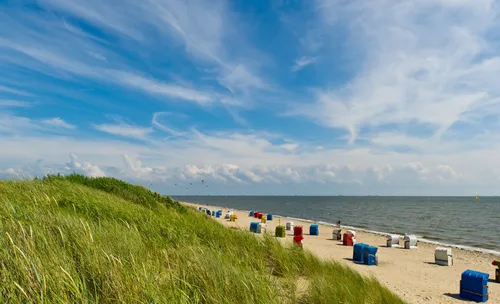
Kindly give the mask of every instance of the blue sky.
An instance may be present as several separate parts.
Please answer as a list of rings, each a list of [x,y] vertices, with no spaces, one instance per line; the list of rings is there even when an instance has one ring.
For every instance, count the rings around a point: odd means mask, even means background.
[[[40,0],[36,1],[0,1],[0,176],[4,178],[33,176],[56,172],[78,172],[94,176],[112,176],[148,185],[166,194],[327,194],[432,195],[494,195],[499,181],[499,140],[500,88],[496,81],[500,72],[498,2],[489,0],[360,1],[286,1],[179,1],[169,0],[121,1],[119,6],[107,1]]]

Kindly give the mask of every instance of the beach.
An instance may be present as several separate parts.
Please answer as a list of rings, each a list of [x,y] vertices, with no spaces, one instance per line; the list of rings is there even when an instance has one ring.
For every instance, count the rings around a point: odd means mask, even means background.
[[[452,248],[453,266],[440,266],[435,264],[434,253],[435,248],[444,246],[421,242],[418,243],[417,249],[390,248],[386,247],[386,236],[362,231],[356,231],[356,243],[363,243],[378,247],[378,266],[370,266],[352,263],[353,247],[343,246],[340,241],[332,240],[333,225],[319,224],[319,236],[309,236],[309,226],[311,222],[284,217],[274,216],[273,220],[266,223],[267,233],[274,235],[275,228],[279,223],[284,226],[287,221],[293,221],[295,226],[300,225],[304,226],[304,234],[303,247],[323,259],[332,259],[353,268],[364,275],[375,277],[378,281],[386,286],[409,303],[459,303],[465,301],[458,296],[460,280],[462,272],[469,269],[490,274],[488,303],[500,303],[500,283],[494,283],[495,266],[491,264],[493,260],[500,258],[496,255],[457,248]],[[238,216],[237,222],[230,222],[222,216],[221,218],[213,218],[228,227],[235,227],[248,231],[250,223],[258,220],[249,216],[249,211],[231,209],[220,206],[212,206],[183,203],[196,208],[202,206],[212,210],[222,209],[225,213],[228,209]],[[292,231],[287,231],[286,237],[278,239],[283,242],[292,242],[293,235]]]

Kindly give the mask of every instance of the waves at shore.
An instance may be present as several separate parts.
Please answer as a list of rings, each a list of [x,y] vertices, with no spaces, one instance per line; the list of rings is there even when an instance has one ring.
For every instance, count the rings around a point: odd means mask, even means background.
[[[489,249],[470,246],[456,244],[452,244],[447,242],[443,242],[426,238],[420,235],[416,235],[419,242],[425,242],[423,243],[433,244],[446,247],[459,248],[465,250],[483,253],[496,255],[500,256],[500,251]],[[347,229],[351,229],[357,231],[361,231],[373,234],[385,236],[391,234],[401,235],[400,233],[390,232],[384,232],[367,229],[358,227],[345,225],[341,225],[342,228]],[[336,226],[336,224],[327,222],[320,221],[316,221],[309,219],[298,218],[285,216],[281,215],[274,215],[277,217],[304,222],[311,223],[316,223],[329,226]]]

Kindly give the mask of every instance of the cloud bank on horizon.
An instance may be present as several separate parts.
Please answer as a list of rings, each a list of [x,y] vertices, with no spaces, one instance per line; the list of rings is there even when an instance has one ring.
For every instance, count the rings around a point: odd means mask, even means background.
[[[223,1],[127,0],[117,6],[105,1],[40,0],[0,4],[0,178],[29,177],[47,174],[76,172],[94,176],[112,176],[151,186],[164,193],[177,194],[434,195],[496,195],[500,171],[500,86],[495,82],[500,72],[499,2],[491,0],[330,1],[326,0]]]

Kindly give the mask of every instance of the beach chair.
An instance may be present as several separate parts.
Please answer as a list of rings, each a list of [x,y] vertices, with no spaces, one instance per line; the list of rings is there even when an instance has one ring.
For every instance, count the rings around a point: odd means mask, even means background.
[[[277,237],[284,238],[286,235],[285,230],[285,226],[277,226],[275,230],[275,237]]]
[[[488,285],[489,274],[475,271],[471,270],[467,270],[462,273],[460,283],[460,297],[471,300],[477,302],[486,302],[488,299]]]
[[[319,234],[319,226],[316,224],[311,224],[310,227],[310,233],[308,234],[318,236]]]
[[[365,265],[372,266],[377,266],[378,264],[378,257],[376,256],[378,249],[377,247],[368,245],[363,248],[363,262]]]
[[[364,248],[369,245],[362,243],[358,243],[353,246],[353,261],[356,263],[364,264]]]
[[[347,232],[343,234],[343,245],[346,246],[352,246],[356,243],[356,239],[355,234],[354,235],[351,231],[347,231]]]
[[[387,247],[399,247],[399,245],[400,239],[398,235],[394,234],[390,234],[386,236],[387,240],[387,244],[386,242]]]
[[[258,233],[265,233],[266,231],[266,224],[264,223],[259,223],[258,226]]]
[[[257,233],[258,233],[258,228],[259,230],[258,225],[260,223],[256,222],[251,222],[250,225],[250,232]]]
[[[414,235],[406,235],[406,233],[403,239],[404,243],[404,248],[407,249],[416,249],[417,247],[417,237]]]
[[[439,247],[435,249],[435,263],[438,265],[445,266],[449,266],[453,265],[453,261],[452,252],[451,248],[447,248]]]

